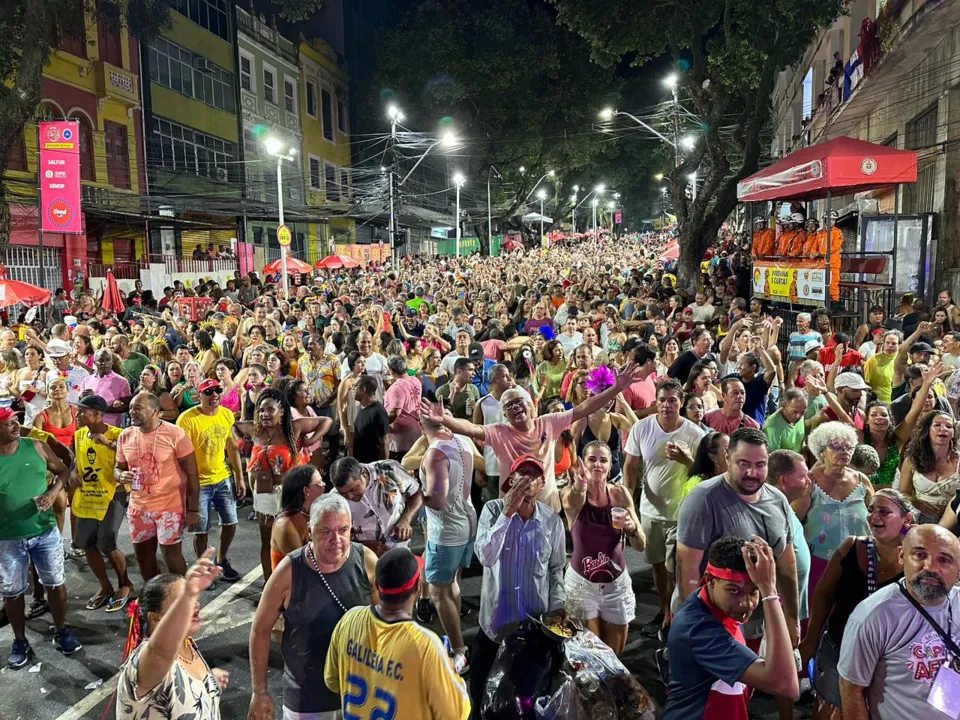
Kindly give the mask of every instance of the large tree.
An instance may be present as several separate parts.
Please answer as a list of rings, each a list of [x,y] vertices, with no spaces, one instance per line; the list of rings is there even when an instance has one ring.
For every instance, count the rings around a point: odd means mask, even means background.
[[[771,98],[779,72],[799,62],[820,28],[827,27],[844,11],[845,0],[691,0],[664,2],[609,0],[551,0],[557,6],[560,23],[580,34],[589,45],[595,60],[604,66],[626,59],[637,65],[666,55],[674,61],[682,97],[689,98],[699,122],[697,143],[665,177],[680,226],[679,282],[682,287],[694,287],[702,254],[736,204],[736,183],[758,169],[764,152],[763,134],[770,126],[772,111]],[[688,176],[696,170],[698,186],[695,201],[687,195]]]
[[[589,61],[589,49],[582,39],[558,25],[555,9],[539,0],[446,0],[413,4],[400,23],[385,36],[378,52],[379,74],[375,93],[383,111],[383,91],[387,90],[410,118],[405,124],[417,128],[431,127],[440,117],[452,117],[457,134],[464,139],[464,170],[473,181],[471,187],[485,186],[488,170],[493,165],[503,174],[504,182],[495,184],[494,203],[499,207],[498,216],[509,218],[521,207],[537,180],[550,169],[555,170],[560,212],[567,210],[573,183],[586,182],[576,171],[591,167],[611,144],[610,137],[596,130],[596,114],[609,93],[618,91],[623,83],[612,67],[602,67]]]
[[[43,71],[64,35],[69,36],[83,18],[83,12],[91,13],[95,20],[102,18],[110,25],[125,27],[137,38],[144,40],[169,27],[171,0],[1,0],[0,5],[0,128],[0,161],[8,156],[15,143],[19,142],[26,125],[39,116]],[[295,21],[306,19],[321,7],[323,0],[275,0],[283,18]],[[2,171],[0,166],[0,253],[4,252],[9,242],[10,214]]]

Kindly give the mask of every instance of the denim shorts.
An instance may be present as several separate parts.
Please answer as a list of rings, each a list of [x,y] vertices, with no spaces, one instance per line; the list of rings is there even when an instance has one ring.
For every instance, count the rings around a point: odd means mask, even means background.
[[[18,597],[26,591],[29,581],[29,562],[34,562],[42,586],[51,588],[65,584],[64,569],[64,552],[59,529],[55,526],[45,532],[31,538],[0,541],[0,596],[7,598]]]
[[[828,703],[837,707],[841,707],[838,666],[840,655],[840,649],[827,633],[823,633],[816,657],[812,682],[815,695]]]
[[[474,546],[474,539],[463,544],[452,546],[442,546],[428,541],[424,552],[425,566],[425,578],[428,583],[434,584],[450,584],[455,580],[457,569],[470,567]]]
[[[237,506],[231,479],[227,478],[216,483],[207,485],[201,485],[199,489],[199,503],[198,507],[199,521],[199,529],[190,533],[195,534],[200,533],[204,534],[209,531],[211,524],[210,510],[211,505],[219,516],[221,525],[236,525],[238,521],[237,514]]]

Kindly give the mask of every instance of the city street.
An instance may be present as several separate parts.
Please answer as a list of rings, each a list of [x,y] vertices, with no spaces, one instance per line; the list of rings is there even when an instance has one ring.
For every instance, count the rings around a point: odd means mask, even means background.
[[[96,590],[96,583],[83,558],[67,558],[68,618],[84,648],[72,657],[64,657],[52,647],[53,628],[48,615],[28,622],[27,636],[35,652],[27,666],[19,670],[0,669],[0,719],[5,720],[100,720],[113,717],[113,694],[128,621],[124,611],[114,614],[83,609],[85,602]],[[261,571],[257,562],[258,539],[255,522],[245,520],[248,508],[244,508],[230,559],[243,578],[233,585],[218,581],[203,597],[202,626],[197,641],[209,665],[230,671],[230,684],[221,701],[222,718],[245,718],[249,700],[249,666],[247,652],[250,624],[262,585]],[[628,547],[627,556],[637,598],[638,617],[633,623],[623,661],[662,707],[665,695],[653,659],[656,642],[639,631],[656,613],[651,571],[640,555]],[[464,584],[464,600],[474,611],[464,620],[468,644],[475,633],[480,587],[480,567],[472,566]],[[282,663],[276,641],[271,648],[269,680],[277,711],[276,718],[281,718],[280,704]],[[752,717],[772,720],[777,717],[769,698],[755,698],[751,704]],[[141,582],[124,522],[120,536],[135,586]],[[0,629],[0,645],[4,658],[13,638],[8,626]],[[413,548],[419,552],[422,548],[422,538],[417,537]],[[798,709],[794,717],[809,717]],[[442,632],[437,621],[432,629]],[[800,705],[808,705],[808,697]]]

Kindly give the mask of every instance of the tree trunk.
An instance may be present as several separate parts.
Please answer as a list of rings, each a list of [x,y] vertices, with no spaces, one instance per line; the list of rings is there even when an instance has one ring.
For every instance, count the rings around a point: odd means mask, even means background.
[[[16,142],[21,142],[25,125],[34,115],[41,98],[41,84],[43,69],[51,53],[50,22],[46,0],[26,0],[24,8],[25,19],[23,24],[25,29],[20,57],[12,86],[0,90],[0,160],[5,160]],[[4,182],[0,171],[0,256],[4,256],[10,240],[11,216]]]

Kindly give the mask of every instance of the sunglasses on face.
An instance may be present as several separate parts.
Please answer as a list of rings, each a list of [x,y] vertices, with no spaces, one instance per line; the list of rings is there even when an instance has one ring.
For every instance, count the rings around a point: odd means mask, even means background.
[[[208,397],[215,395],[222,395],[222,389],[212,388],[208,388],[201,393]]]

